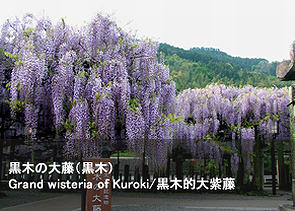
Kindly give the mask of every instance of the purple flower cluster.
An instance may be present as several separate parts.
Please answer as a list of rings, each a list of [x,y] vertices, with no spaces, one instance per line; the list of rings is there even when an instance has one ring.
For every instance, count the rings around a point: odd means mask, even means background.
[[[224,152],[222,148],[213,140],[198,140],[196,144],[197,156],[200,160],[204,159],[208,159],[212,160],[214,159],[217,163],[221,165],[222,163],[222,157]]]
[[[38,19],[32,15],[26,15],[23,20],[7,21],[2,28],[1,39],[1,44],[10,55],[9,59],[13,60],[15,64],[11,74],[11,87],[10,91],[13,117],[17,117],[18,112],[23,112],[25,117],[25,129],[29,139],[36,137],[41,120],[40,113],[53,116],[52,121],[57,135],[64,135],[67,139],[66,150],[69,155],[85,159],[90,156],[100,155],[104,144],[114,143],[116,139],[127,139],[127,144],[131,150],[140,155],[144,152],[155,160],[162,160],[159,167],[163,165],[167,153],[171,151],[172,144],[171,139],[173,129],[167,116],[174,113],[176,103],[175,88],[175,83],[170,80],[169,69],[165,66],[163,56],[158,63],[157,53],[158,43],[148,39],[139,39],[134,35],[125,32],[117,26],[110,15],[96,14],[91,22],[79,28],[70,27],[63,19],[54,26],[47,18],[42,17]],[[19,108],[19,104],[24,106]]]
[[[191,89],[185,90],[177,96],[177,115],[182,116],[185,122],[176,123],[175,128],[176,133],[173,138],[194,139],[214,138],[217,139],[236,139],[241,145],[241,154],[248,170],[252,161],[250,156],[253,151],[255,137],[264,139],[274,138],[278,140],[287,140],[290,136],[289,129],[289,111],[286,105],[288,104],[288,92],[285,88],[281,89],[275,88],[257,88],[250,86],[239,88],[218,84],[214,84],[202,89]],[[212,150],[214,146],[209,147],[202,142],[197,142],[196,149],[199,153],[199,157],[204,158],[206,154],[208,159],[213,159],[213,155]],[[182,142],[182,145],[186,145],[191,148],[191,141],[187,139],[186,143]],[[254,126],[257,127],[258,134],[255,135]]]
[[[255,141],[255,132],[253,128],[242,128],[241,131],[241,155],[243,159],[246,166],[246,169],[250,169],[251,165],[251,154],[253,151],[253,149]]]

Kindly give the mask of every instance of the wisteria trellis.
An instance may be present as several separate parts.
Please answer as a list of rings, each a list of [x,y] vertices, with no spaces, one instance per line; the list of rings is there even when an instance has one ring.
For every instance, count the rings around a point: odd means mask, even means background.
[[[252,153],[255,140],[260,139],[264,140],[275,139],[281,141],[290,139],[289,126],[288,91],[286,88],[279,89],[275,87],[270,89],[268,88],[257,88],[250,86],[239,88],[217,84],[213,84],[203,89],[191,89],[185,90],[177,96],[177,114],[185,119],[187,123],[175,123],[177,131],[174,138],[181,140],[199,140],[206,137],[210,140],[202,141],[186,141],[185,145],[192,154],[196,152],[198,157],[204,158],[205,153],[210,159],[214,159],[221,164],[220,156],[224,152],[220,144],[213,140],[228,139],[233,139],[233,148],[239,149],[232,158],[232,164],[237,171],[238,159],[238,154],[242,157],[249,170],[251,160],[250,153]],[[237,147],[238,143],[241,147]]]
[[[24,114],[25,133],[29,139],[35,139],[39,128],[48,128],[58,135],[64,134],[67,140],[66,153],[77,158],[86,158],[101,155],[104,144],[111,146],[118,140],[127,140],[128,147],[139,157],[144,153],[153,159],[155,166],[162,169],[166,164],[167,154],[178,144],[184,145],[194,157],[215,159],[220,164],[223,150],[214,140],[222,131],[233,139],[240,138],[242,147],[240,154],[246,161],[247,168],[250,164],[249,154],[252,150],[255,138],[254,126],[258,128],[260,138],[266,138],[275,122],[279,123],[277,139],[289,139],[289,115],[286,105],[288,104],[287,89],[268,89],[250,87],[238,88],[215,84],[202,89],[188,89],[179,94],[176,99],[174,82],[169,78],[169,70],[164,64],[164,58],[157,55],[158,43],[148,39],[139,39],[134,35],[129,34],[116,25],[110,16],[99,13],[87,24],[78,28],[69,26],[63,19],[54,26],[48,18],[36,18],[32,15],[26,15],[22,20],[8,21],[4,24],[1,31],[0,48],[7,53],[1,56],[0,71],[2,81],[8,68],[6,60],[12,60],[13,68],[10,73],[10,81],[7,85],[10,89],[10,102],[12,117],[16,119],[20,112]],[[237,153],[232,158],[232,163],[237,165]],[[39,118],[40,114],[49,116],[46,120]],[[185,121],[179,121],[178,116],[182,116]],[[196,141],[205,138],[211,138],[205,141]],[[6,88],[1,86],[2,91]]]

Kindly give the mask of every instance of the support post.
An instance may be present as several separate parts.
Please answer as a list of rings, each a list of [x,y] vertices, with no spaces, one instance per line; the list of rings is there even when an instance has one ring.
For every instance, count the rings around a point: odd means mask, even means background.
[[[291,140],[290,138],[291,144],[291,161],[292,179],[292,190],[293,202],[293,206],[295,206],[295,108],[294,103],[292,103],[290,106],[290,128]],[[289,96],[290,102],[292,102],[295,100],[295,85],[293,84],[292,84],[289,89]]]
[[[87,194],[87,190],[83,187],[82,186],[81,193],[81,211],[86,211],[86,206]],[[86,179],[85,175],[86,174],[81,174],[81,181],[84,181],[85,177]]]
[[[284,158],[284,146],[282,142],[278,142],[280,143],[277,143],[278,165],[278,177],[279,185],[279,189],[282,190],[286,189],[288,186],[286,185],[287,183],[285,171]]]
[[[272,138],[271,143],[271,155],[272,171],[272,194],[275,195],[276,195],[276,165],[275,152],[275,148],[274,141]]]
[[[1,189],[1,177],[3,172],[2,171],[2,167],[3,147],[4,138],[5,127],[4,129],[5,121],[5,113],[4,108],[5,110],[4,103],[5,102],[1,102],[1,112],[2,110],[1,117],[2,120],[1,125],[1,130],[0,145],[0,191]]]
[[[263,191],[264,187],[264,156],[262,150],[262,144],[260,139],[256,139],[255,141],[254,148],[255,157],[254,158],[254,175],[253,181],[255,186],[257,190],[262,191]]]

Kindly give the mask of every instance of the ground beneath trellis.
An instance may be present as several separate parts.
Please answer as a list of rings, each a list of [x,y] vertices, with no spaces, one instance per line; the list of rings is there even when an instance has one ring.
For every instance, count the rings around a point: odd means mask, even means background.
[[[133,192],[113,191],[112,196],[112,210],[115,211],[133,211],[161,210],[166,211],[207,210],[258,210],[260,211],[277,210],[279,204],[291,204],[291,192],[278,191],[277,196],[272,196],[270,192],[268,196],[254,196],[225,193],[183,193],[157,192],[153,193],[143,192]],[[33,190],[28,190],[24,191],[20,190],[6,190],[7,197],[0,198],[0,209],[9,211],[12,210],[19,210],[23,211],[28,210],[32,211],[37,210],[65,210],[76,211],[80,210],[81,203],[80,199],[81,195],[79,191],[69,192],[48,192]]]

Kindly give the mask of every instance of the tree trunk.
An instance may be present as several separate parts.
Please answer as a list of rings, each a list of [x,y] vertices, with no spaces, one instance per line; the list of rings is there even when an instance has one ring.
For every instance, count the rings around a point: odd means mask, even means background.
[[[182,165],[183,161],[179,160],[177,161],[176,162],[176,175],[177,179],[181,179],[182,177]]]
[[[169,178],[170,174],[170,155],[168,155],[167,162],[166,175],[166,176],[168,179],[169,181],[170,176]]]
[[[260,139],[258,139],[255,141],[254,148],[254,155],[255,153],[254,162],[254,172],[253,183],[257,190],[263,190],[264,180],[264,160],[262,150],[262,144]]]
[[[238,165],[237,180],[237,186],[243,186],[244,184],[244,175],[245,173],[244,162],[242,158],[240,158],[239,167]]]
[[[278,151],[278,174],[279,184],[279,188],[280,190],[284,190],[288,187],[286,187],[286,183],[287,181],[285,180],[284,157],[284,150],[283,152],[284,146],[282,142],[279,143],[277,143],[278,148],[277,153]]]

